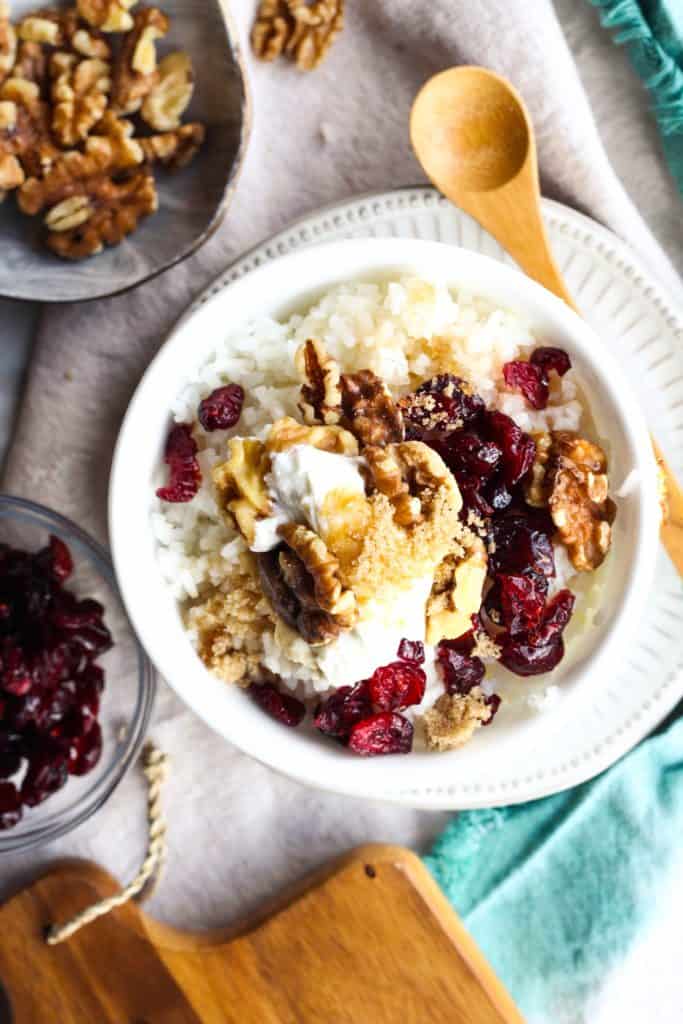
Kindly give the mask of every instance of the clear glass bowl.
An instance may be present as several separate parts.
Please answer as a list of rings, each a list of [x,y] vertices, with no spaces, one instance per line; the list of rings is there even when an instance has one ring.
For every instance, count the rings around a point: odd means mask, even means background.
[[[37,807],[24,809],[23,820],[13,829],[0,832],[0,853],[27,849],[55,839],[81,824],[100,808],[111,795],[138,753],[145,736],[153,704],[156,686],[154,670],[132,630],[120,599],[110,559],[105,550],[76,525],[53,511],[26,500],[0,495],[0,541],[30,551],[44,547],[51,533],[64,540],[71,550],[75,569],[66,586],[79,596],[95,598],[105,606],[105,621],[114,637],[114,647],[99,660],[105,671],[106,682],[99,717],[103,738],[102,756],[94,769],[83,777],[71,776],[63,788]]]

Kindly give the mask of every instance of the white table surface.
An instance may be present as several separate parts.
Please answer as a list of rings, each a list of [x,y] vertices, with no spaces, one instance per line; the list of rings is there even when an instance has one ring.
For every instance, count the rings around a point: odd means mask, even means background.
[[[648,110],[649,100],[622,52],[613,46],[598,24],[596,12],[581,0],[554,0],[594,110],[603,141],[614,166],[640,210],[677,268],[683,269],[683,222],[680,198],[665,165],[655,124]],[[683,1019],[683,984],[679,970],[683,957],[683,874],[667,895],[665,910],[643,935],[617,973],[613,974],[590,1013],[591,1024],[632,1024],[657,1019],[658,1024],[679,1024]],[[39,307],[0,300],[0,463],[8,442],[22,381],[40,311]]]

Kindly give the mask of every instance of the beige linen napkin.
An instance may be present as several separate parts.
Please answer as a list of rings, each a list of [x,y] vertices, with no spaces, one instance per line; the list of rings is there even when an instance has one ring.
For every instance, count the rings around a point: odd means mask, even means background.
[[[538,133],[544,192],[591,213],[631,242],[665,282],[677,288],[675,275],[614,176],[602,148],[576,70],[548,0],[476,0],[347,0],[348,24],[322,68],[305,77],[285,63],[250,66],[256,116],[252,140],[233,206],[222,229],[193,259],[130,295],[99,303],[45,311],[3,488],[49,504],[105,540],[105,501],[110,457],[120,420],[139,377],[175,319],[194,296],[241,251],[315,206],[367,190],[415,183],[423,178],[409,148],[407,127],[410,104],[420,85],[433,73],[457,62],[484,63],[510,77],[528,102]],[[183,926],[218,924],[253,905],[274,887],[359,841],[398,841],[423,848],[445,822],[447,815],[372,804],[310,790],[271,772],[220,740],[161,684],[151,734],[173,759],[173,773],[167,789],[170,854],[167,875],[151,905],[152,911]],[[27,862],[22,856],[2,860],[0,881],[5,891],[41,861],[65,854],[96,858],[123,879],[133,874],[144,847],[144,792],[139,777],[132,772],[106,807],[92,821]],[[254,11],[255,0],[234,0],[232,7],[245,37]]]

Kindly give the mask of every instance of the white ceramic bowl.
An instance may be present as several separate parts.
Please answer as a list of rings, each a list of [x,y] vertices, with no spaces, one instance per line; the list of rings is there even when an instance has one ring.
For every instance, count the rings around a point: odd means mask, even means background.
[[[129,616],[153,662],[172,687],[209,725],[250,755],[304,782],[343,793],[428,807],[477,806],[477,796],[459,795],[457,781],[476,778],[483,769],[509,773],[513,765],[534,768],[534,746],[552,733],[559,746],[567,716],[580,713],[581,701],[596,687],[608,686],[648,601],[658,545],[658,509],[655,466],[645,422],[621,369],[591,329],[562,302],[518,272],[485,256],[434,242],[374,239],[335,242],[282,257],[238,280],[183,317],[142,378],[125,417],[114,458],[110,488],[110,531],[114,564]],[[563,696],[556,709],[543,713],[502,707],[492,728],[479,731],[469,746],[444,755],[416,751],[404,757],[361,759],[310,729],[289,730],[266,716],[239,688],[228,686],[210,675],[197,656],[183,628],[177,604],[168,591],[158,567],[154,537],[149,523],[153,484],[170,424],[169,407],[192,368],[200,363],[218,338],[225,337],[257,314],[285,317],[311,303],[321,292],[342,281],[407,273],[441,277],[451,285],[464,287],[502,307],[519,310],[527,316],[540,343],[567,349],[588,399],[599,436],[608,442],[612,480],[624,480],[633,468],[636,484],[621,501],[601,597],[601,624],[574,642],[572,653],[546,681],[559,682]],[[528,795],[539,796],[559,788],[547,777]],[[577,766],[576,783],[584,777]]]

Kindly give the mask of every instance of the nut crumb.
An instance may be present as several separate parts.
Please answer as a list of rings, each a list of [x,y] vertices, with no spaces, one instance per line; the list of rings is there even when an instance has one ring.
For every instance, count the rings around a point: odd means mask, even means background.
[[[432,708],[426,711],[422,718],[428,748],[433,751],[446,752],[462,746],[470,740],[477,729],[490,720],[491,710],[486,702],[486,698],[480,687],[474,687],[469,694],[444,694],[438,698]]]

